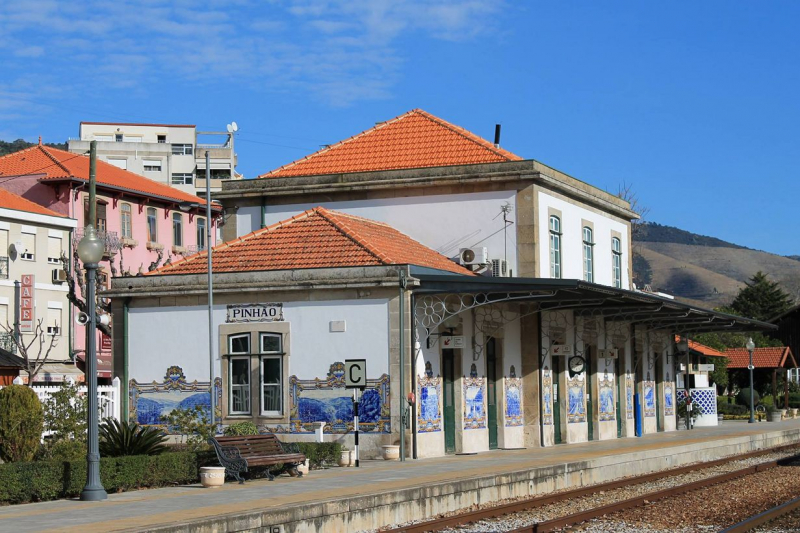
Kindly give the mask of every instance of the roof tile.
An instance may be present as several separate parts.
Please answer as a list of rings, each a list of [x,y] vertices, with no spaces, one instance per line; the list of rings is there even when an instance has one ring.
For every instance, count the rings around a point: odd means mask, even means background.
[[[40,180],[45,181],[71,178],[89,181],[89,157],[83,154],[77,154],[42,145],[36,145],[29,148],[0,157],[0,175],[12,176],[21,175],[44,175]],[[147,196],[161,197],[178,202],[198,202],[203,200],[197,196],[119,168],[103,161],[97,160],[96,177],[98,186],[106,185],[127,190]]]
[[[359,134],[260,176],[260,178],[270,178],[418,168],[475,164],[521,160],[519,156],[495,146],[488,141],[466,130],[419,109],[414,109],[389,121],[381,123]]]
[[[473,274],[446,257],[412,239],[386,224],[318,207],[270,226],[217,246],[212,251],[213,272],[235,272],[411,264],[467,275]],[[169,265],[163,266],[149,274],[182,274],[205,273],[207,269],[207,252],[201,252]]]
[[[44,215],[66,218],[66,216],[46,208],[25,198],[4,189],[0,189],[0,208],[22,211]]]
[[[780,368],[786,366],[789,362],[793,368],[795,363],[790,347],[763,347],[755,348],[753,355],[753,364],[755,368]],[[728,365],[728,369],[747,368],[749,364],[749,353],[746,348],[730,348],[723,353],[729,358]]]

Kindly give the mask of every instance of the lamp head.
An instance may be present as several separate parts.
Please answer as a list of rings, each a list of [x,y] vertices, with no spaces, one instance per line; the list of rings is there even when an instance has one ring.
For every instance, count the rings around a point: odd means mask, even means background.
[[[199,205],[200,204],[192,202],[186,201],[185,202],[181,202],[177,205],[181,211],[187,212],[195,208],[199,207]]]
[[[751,352],[755,349],[755,344],[751,337],[749,337],[747,342],[746,345],[746,349]]]
[[[677,343],[677,347],[679,351],[683,353],[687,352],[689,348],[688,344],[688,340],[684,337],[681,337],[679,341]]]
[[[98,237],[95,228],[90,225],[85,228],[83,237],[78,245],[78,256],[84,264],[96,264],[102,259],[105,249],[104,241]]]

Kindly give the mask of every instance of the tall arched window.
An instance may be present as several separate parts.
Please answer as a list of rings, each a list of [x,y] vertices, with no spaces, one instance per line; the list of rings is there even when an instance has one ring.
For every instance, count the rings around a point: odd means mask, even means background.
[[[147,208],[146,215],[147,219],[148,241],[154,243],[158,242],[157,229],[157,212],[155,208]]]
[[[549,225],[550,229],[550,278],[561,278],[561,225],[559,217],[553,215],[551,216]]]
[[[613,283],[614,287],[620,288],[622,287],[621,280],[621,271],[622,257],[621,242],[619,238],[613,236],[612,241],[612,269]]]
[[[131,205],[127,203],[122,203],[120,208],[121,216],[121,237],[123,238],[132,239],[132,222]]]
[[[177,247],[183,246],[183,242],[182,238],[183,234],[182,225],[182,215],[179,213],[173,213],[173,245]]]
[[[593,248],[594,244],[593,239],[593,233],[591,228],[586,225],[583,229],[583,265],[584,281],[593,282]]]

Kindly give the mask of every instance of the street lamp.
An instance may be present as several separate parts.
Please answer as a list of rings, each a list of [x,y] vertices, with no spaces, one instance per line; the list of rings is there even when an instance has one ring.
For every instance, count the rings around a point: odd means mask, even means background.
[[[750,387],[750,416],[749,423],[755,423],[754,414],[754,393],[753,372],[754,368],[753,363],[753,353],[755,348],[755,344],[750,336],[746,344],[746,348],[749,353],[749,366],[748,364]]]
[[[686,428],[687,430],[691,429],[691,399],[689,387],[690,352],[689,349],[688,338],[682,336],[677,344],[678,351],[686,355],[686,365],[684,376],[684,387],[686,395],[685,402],[686,408]]]
[[[105,246],[103,241],[97,237],[95,229],[91,224],[84,229],[84,235],[77,247],[78,255],[86,270],[87,276],[87,286],[86,303],[89,319],[87,326],[86,365],[87,392],[88,398],[87,418],[88,428],[87,471],[87,482],[79,498],[84,501],[99,501],[107,499],[107,494],[102,485],[99,467],[98,416],[96,338],[96,272],[104,253]]]

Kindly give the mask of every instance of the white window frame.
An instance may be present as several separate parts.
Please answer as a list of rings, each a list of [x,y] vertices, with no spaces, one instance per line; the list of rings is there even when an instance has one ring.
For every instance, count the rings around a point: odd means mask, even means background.
[[[143,160],[143,172],[162,172],[162,160]]]
[[[622,288],[622,257],[621,240],[617,237],[612,237],[612,269],[613,283],[616,288]]]
[[[197,217],[196,226],[196,243],[198,252],[206,249],[206,243],[207,237],[206,232],[207,230],[206,225],[207,221],[205,217]]]
[[[551,215],[549,218],[550,244],[550,277],[556,279],[561,279],[562,275],[561,267],[562,263],[561,258],[561,235],[561,221],[559,217],[555,215]]]
[[[583,237],[583,260],[584,280],[588,282],[593,282],[593,249],[594,245],[593,238],[593,230],[588,226],[584,226],[582,231]]]
[[[194,182],[194,177],[192,173],[173,173],[171,176],[171,185],[192,185]]]
[[[60,258],[63,251],[63,245],[62,238],[49,235],[48,238],[48,264],[53,264],[57,265],[61,263]],[[51,245],[55,239],[58,241],[58,245],[59,253],[58,257],[53,257],[50,255],[51,249]]]
[[[121,237],[124,238],[132,239],[132,205],[126,202],[120,204]]]
[[[250,352],[251,352],[251,338],[250,333],[228,334],[228,351],[230,355],[228,365],[228,413],[233,416],[240,415],[252,415],[252,402],[251,379],[252,372]],[[237,390],[244,388],[247,407],[247,411],[233,411],[233,396],[234,386],[232,381],[233,375],[233,361],[242,360],[246,362],[247,366],[247,383],[243,385],[236,385]],[[233,340],[243,338],[247,340],[247,349],[244,351],[234,351],[233,346]]]
[[[24,251],[21,251],[19,255],[22,260],[31,261],[35,261],[36,251],[36,233],[23,232],[22,235],[23,245]],[[33,240],[32,250],[29,250],[28,247],[24,242],[29,239],[32,238]],[[30,237],[25,237],[26,235],[30,235]]]
[[[179,213],[173,213],[172,218],[173,245],[177,247],[183,247],[183,216]]]
[[[283,368],[284,362],[283,341],[282,334],[278,333],[263,332],[259,332],[259,397],[262,416],[282,416],[284,404],[284,389]],[[278,383],[264,384],[264,360],[278,360],[278,373],[279,379]],[[266,387],[277,388],[277,395],[279,406],[279,410],[269,410],[265,409]],[[280,343],[278,351],[264,349],[264,337],[277,337]]]
[[[158,242],[158,212],[156,208],[148,207],[146,211],[147,232],[148,242]],[[151,211],[152,213],[153,226],[151,231],[151,227],[150,223],[151,217]]]

